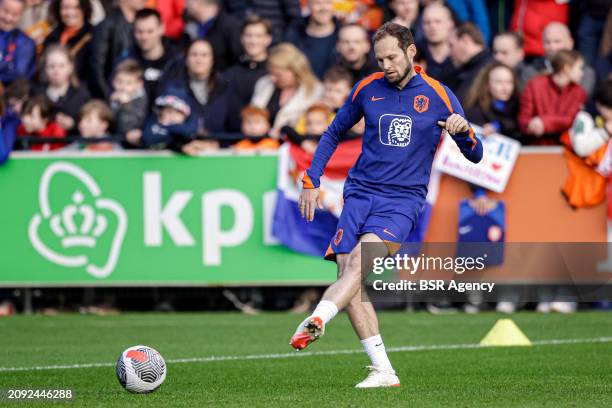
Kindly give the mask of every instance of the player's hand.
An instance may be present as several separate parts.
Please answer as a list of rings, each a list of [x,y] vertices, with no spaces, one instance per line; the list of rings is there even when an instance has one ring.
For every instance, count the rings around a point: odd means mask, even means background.
[[[316,208],[323,209],[319,201],[320,192],[319,188],[307,189],[303,188],[298,201],[298,204],[302,218],[305,218],[307,222],[313,221]]]
[[[450,135],[454,135],[457,133],[461,133],[465,132],[469,130],[469,124],[466,119],[459,115],[460,114],[453,113],[444,121],[438,121],[437,124],[445,129]]]

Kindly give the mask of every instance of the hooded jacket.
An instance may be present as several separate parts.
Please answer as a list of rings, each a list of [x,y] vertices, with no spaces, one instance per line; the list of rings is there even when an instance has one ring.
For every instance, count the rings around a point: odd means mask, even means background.
[[[154,149],[166,149],[179,150],[185,144],[195,139],[197,132],[197,121],[193,111],[188,115],[182,124],[165,125],[159,122],[157,109],[155,109],[149,118],[143,132],[141,142],[144,147]],[[168,89],[159,96],[171,96],[187,103],[188,97],[182,89]]]

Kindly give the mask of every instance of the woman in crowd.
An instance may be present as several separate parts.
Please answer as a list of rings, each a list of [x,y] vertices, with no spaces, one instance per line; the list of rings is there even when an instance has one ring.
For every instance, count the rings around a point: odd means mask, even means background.
[[[316,78],[310,67],[308,60],[296,47],[288,43],[281,43],[272,49],[268,61],[268,74],[257,81],[251,104],[258,107],[268,109],[272,123],[271,137],[278,138],[280,130],[283,126],[294,126],[307,109],[323,96],[323,87]]]
[[[189,46],[185,59],[180,59],[171,64],[161,82],[163,91],[170,91],[188,95],[189,102],[195,115],[198,119],[198,136],[208,136],[205,140],[199,141],[198,146],[208,149],[218,148],[220,144],[214,137],[214,133],[221,133],[225,131],[228,114],[228,84],[213,67],[214,62],[212,46],[207,40],[196,40]]]
[[[424,33],[423,35],[421,16],[419,12],[419,0],[392,0],[388,2],[388,7],[392,13],[393,17],[389,21],[402,25],[411,29],[416,43],[420,43],[424,38]]]
[[[39,94],[44,94],[52,101],[55,114],[55,121],[64,129],[69,132],[74,129],[80,111],[83,106],[90,98],[89,93],[85,87],[79,86],[79,82],[74,72],[75,68],[73,60],[68,49],[60,45],[54,45],[47,48],[43,57],[42,64],[43,71],[41,77],[42,81],[42,85],[33,92]]]
[[[555,53],[551,59],[551,64],[554,71],[550,74],[538,76],[529,81],[520,98],[520,107],[518,119],[520,131],[530,137],[530,143],[542,145],[559,144],[560,133],[570,128],[575,117],[587,99],[587,94],[580,85],[583,74],[584,58],[576,51],[561,50]]]
[[[483,127],[483,132],[486,136],[496,133],[519,139],[517,119],[518,109],[518,80],[514,70],[499,62],[493,62],[487,66],[480,72],[468,94],[465,106],[466,114],[469,121]]]
[[[50,9],[50,13],[58,24],[45,40],[44,45],[45,49],[51,45],[58,44],[65,46],[68,50],[75,63],[76,75],[82,82],[86,83],[88,75],[89,61],[93,28],[90,22],[92,11],[92,3],[88,0],[54,0],[51,4]]]

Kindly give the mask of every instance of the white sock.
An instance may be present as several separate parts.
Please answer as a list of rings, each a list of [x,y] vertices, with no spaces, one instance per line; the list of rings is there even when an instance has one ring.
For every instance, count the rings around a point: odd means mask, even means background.
[[[331,301],[325,300],[321,300],[318,304],[311,316],[317,316],[321,318],[325,324],[326,324],[336,316],[338,312],[337,306]]]
[[[388,369],[392,370],[392,366],[386,352],[386,350],[380,334],[375,336],[370,337],[361,341],[365,351],[369,357],[373,366],[383,369]]]

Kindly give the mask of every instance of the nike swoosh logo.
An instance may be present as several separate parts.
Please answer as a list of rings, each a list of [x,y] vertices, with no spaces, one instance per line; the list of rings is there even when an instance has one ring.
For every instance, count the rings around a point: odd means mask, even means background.
[[[378,343],[380,344],[376,344],[375,347],[378,347],[383,345],[383,343]]]
[[[384,232],[394,237],[395,238],[396,238],[398,237],[391,232],[385,228],[383,231]]]
[[[458,232],[460,233],[458,234],[464,235],[462,234],[467,234],[472,231],[473,227],[468,225],[469,226],[464,226],[459,228]]]
[[[385,99],[385,97],[376,97],[372,96],[371,99],[372,103],[373,102]]]

